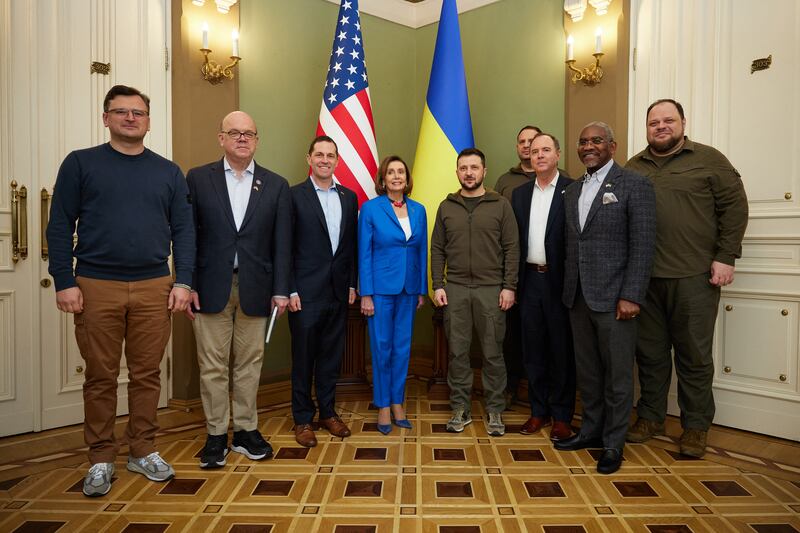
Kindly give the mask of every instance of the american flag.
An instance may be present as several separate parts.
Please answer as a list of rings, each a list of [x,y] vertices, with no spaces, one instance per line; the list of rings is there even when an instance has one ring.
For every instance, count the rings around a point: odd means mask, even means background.
[[[335,173],[335,180],[357,193],[360,208],[363,202],[375,196],[374,181],[378,166],[376,141],[357,0],[342,0],[340,8],[317,129],[317,135],[328,135],[337,143],[339,154],[339,163]]]

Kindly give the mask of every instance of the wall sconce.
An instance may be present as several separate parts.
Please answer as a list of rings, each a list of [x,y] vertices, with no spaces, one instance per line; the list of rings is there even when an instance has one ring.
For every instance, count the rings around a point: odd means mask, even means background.
[[[232,62],[230,64],[223,66],[209,59],[209,55],[212,51],[209,47],[208,35],[209,31],[208,24],[203,22],[202,33],[202,47],[200,50],[204,55],[204,62],[201,68],[201,72],[204,79],[213,85],[220,84],[226,79],[233,80],[234,76],[232,69],[236,66],[241,59],[239,56],[239,35],[237,30],[232,30],[232,54],[230,58]]]
[[[567,39],[567,59],[565,62],[567,66],[573,73],[571,81],[574,84],[581,80],[586,86],[593,86],[599,84],[602,78],[604,73],[600,65],[600,60],[603,55],[602,50],[602,29],[598,27],[595,37],[595,51],[593,55],[595,59],[595,63],[587,67],[580,69],[575,67],[574,50],[574,39],[570,34]]]

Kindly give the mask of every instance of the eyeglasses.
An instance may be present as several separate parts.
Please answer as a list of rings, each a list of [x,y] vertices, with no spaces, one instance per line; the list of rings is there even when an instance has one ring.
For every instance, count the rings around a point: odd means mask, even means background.
[[[605,138],[597,136],[593,137],[586,139],[587,138],[582,138],[578,140],[577,145],[581,147],[585,146],[590,143],[595,146],[599,146],[607,142]]]
[[[257,132],[249,131],[228,130],[229,131],[222,131],[221,133],[225,134],[233,140],[237,140],[243,137],[247,140],[254,140],[257,136]]]
[[[134,119],[141,119],[148,116],[149,114],[147,111],[138,109],[116,108],[107,111],[107,113],[112,114],[120,118],[126,118],[129,114],[133,115]]]

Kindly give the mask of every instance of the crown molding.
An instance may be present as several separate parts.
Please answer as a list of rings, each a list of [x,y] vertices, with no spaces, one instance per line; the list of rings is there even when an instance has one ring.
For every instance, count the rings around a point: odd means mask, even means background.
[[[405,0],[359,0],[359,12],[369,14],[399,24],[416,29],[433,23],[438,22],[442,4],[442,0],[423,0],[416,3],[412,3]],[[457,0],[457,11],[462,13],[501,1],[502,0]],[[331,3],[339,5],[341,0],[325,0]]]

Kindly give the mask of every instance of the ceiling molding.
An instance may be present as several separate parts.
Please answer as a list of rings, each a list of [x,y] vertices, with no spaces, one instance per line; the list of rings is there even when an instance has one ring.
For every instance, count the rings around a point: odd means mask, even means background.
[[[365,13],[416,29],[433,23],[438,22],[442,4],[442,0],[424,0],[414,3],[404,0],[359,0],[359,9],[361,13]],[[478,8],[501,1],[502,0],[457,0],[457,7],[459,14]],[[331,3],[340,4],[340,0],[325,0]]]

